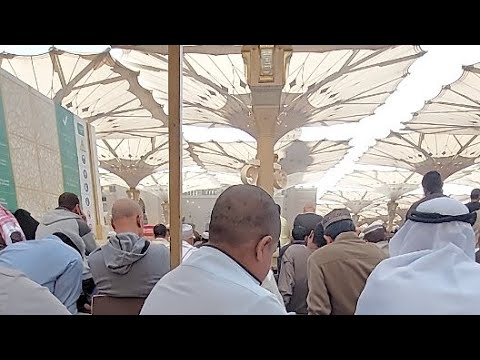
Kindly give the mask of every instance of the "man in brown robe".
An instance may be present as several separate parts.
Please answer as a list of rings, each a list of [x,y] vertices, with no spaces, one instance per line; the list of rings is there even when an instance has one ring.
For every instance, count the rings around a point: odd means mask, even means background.
[[[386,256],[383,251],[373,244],[367,242],[358,236],[350,214],[347,209],[336,209],[325,215],[322,223],[324,227],[324,235],[327,245],[316,251],[308,258],[307,271],[309,292],[307,298],[308,314],[315,315],[354,315],[357,301],[365,285],[367,278],[373,270]]]

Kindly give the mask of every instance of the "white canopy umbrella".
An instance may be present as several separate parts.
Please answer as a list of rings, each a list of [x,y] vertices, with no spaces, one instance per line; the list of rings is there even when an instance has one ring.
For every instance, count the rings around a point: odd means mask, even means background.
[[[287,175],[287,186],[290,187],[304,183],[308,180],[316,177],[318,179],[330,168],[340,161],[346,153],[349,148],[347,142],[318,141],[319,142],[304,142],[297,140],[290,141],[281,141],[276,144],[275,151],[279,158],[278,162]],[[189,142],[187,150],[197,165],[209,172],[218,173],[230,173],[240,181],[242,168],[255,159],[257,151],[255,142],[246,142],[241,141],[237,142],[223,143],[217,142],[197,143]]]
[[[0,68],[10,73],[44,95],[59,103],[83,119],[95,126],[97,135],[101,137],[117,136],[144,136],[151,137],[165,132],[164,127],[167,121],[167,117],[161,106],[154,99],[151,92],[139,85],[138,74],[124,66],[112,57],[109,50],[95,54],[75,54],[53,48],[48,53],[30,56],[0,53]]]
[[[427,134],[412,131],[408,132],[393,132],[385,139],[377,140],[376,144],[365,152],[359,159],[359,164],[391,166],[413,171],[423,175],[429,171],[434,170],[438,171],[444,180],[453,174],[478,162],[480,153],[480,139],[475,135],[460,135],[440,133],[432,134]]]
[[[288,69],[286,84],[283,90],[280,106],[282,110],[276,124],[275,135],[277,140],[290,131],[299,127],[350,122],[359,120],[374,113],[375,109],[382,104],[408,74],[408,69],[412,63],[425,53],[417,46],[368,45],[362,46],[292,46],[293,51]],[[184,78],[183,89],[184,109],[183,116],[185,124],[209,127],[222,126],[231,126],[241,129],[256,138],[256,129],[252,111],[252,99],[245,75],[245,66],[241,52],[242,46],[204,45],[184,47]],[[124,51],[119,60],[127,67],[138,72],[142,86],[152,91],[154,98],[167,110],[167,67],[168,55],[164,46],[114,45]]]
[[[439,94],[431,100],[426,102],[425,106],[421,110],[414,114],[413,118],[405,124],[408,128],[423,133],[443,133],[463,135],[478,135],[480,131],[480,63],[469,66],[464,66],[462,76],[452,84],[444,86]]]

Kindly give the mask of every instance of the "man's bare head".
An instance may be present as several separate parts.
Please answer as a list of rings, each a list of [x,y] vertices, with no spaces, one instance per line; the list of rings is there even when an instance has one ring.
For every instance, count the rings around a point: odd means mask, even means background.
[[[209,229],[209,243],[220,248],[228,253],[262,280],[267,274],[271,263],[271,258],[278,244],[280,233],[280,218],[277,206],[271,196],[262,189],[251,185],[236,185],[229,188],[222,193],[217,200],[212,211]]]
[[[112,227],[116,232],[117,234],[129,232],[138,234],[139,236],[143,236],[143,213],[141,208],[137,201],[125,198],[115,201],[112,207],[112,218],[111,223]]]
[[[304,213],[315,213],[316,209],[316,207],[314,203],[312,202],[307,202],[304,206],[304,210],[303,208]]]

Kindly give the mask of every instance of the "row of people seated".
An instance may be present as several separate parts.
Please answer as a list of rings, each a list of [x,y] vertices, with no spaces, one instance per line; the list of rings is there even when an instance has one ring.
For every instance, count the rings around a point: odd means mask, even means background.
[[[90,311],[91,297],[96,294],[117,297],[147,298],[154,286],[170,269],[169,243],[166,239],[166,232],[157,235],[164,237],[162,241],[151,241],[143,237],[143,218],[141,209],[137,202],[127,199],[121,199],[115,202],[112,208],[112,219],[111,224],[115,232],[109,236],[106,244],[96,248],[87,256],[86,248],[90,235],[85,239],[85,231],[80,231],[84,226],[78,199],[74,194],[62,194],[59,199],[59,208],[46,215],[35,232],[39,233],[55,223],[50,221],[57,212],[63,216],[56,215],[58,222],[49,229],[55,232],[42,238],[25,241],[26,237],[14,216],[3,209],[8,219],[4,224],[9,224],[18,231],[14,232],[13,240],[0,253],[0,267],[17,270],[38,284],[44,286],[73,314]],[[192,245],[194,238],[193,227],[188,224],[182,224],[182,253],[184,262],[199,248]],[[262,285],[272,292],[280,302],[281,298],[272,272],[270,270]],[[208,234],[203,233],[202,244],[208,240]],[[162,232],[161,226],[155,231]],[[69,211],[70,215],[64,213]],[[61,226],[62,221],[65,227]]]
[[[474,284],[480,275],[480,266],[475,263],[475,235],[472,227],[478,214],[469,212],[466,206],[448,197],[437,197],[424,201],[411,211],[405,224],[393,237],[389,245],[390,257],[387,257],[380,244],[370,243],[359,237],[348,209],[336,209],[328,214],[312,230],[303,232],[304,247],[292,245],[284,251],[280,279],[287,284],[283,298],[266,289],[265,283],[271,276],[271,259],[278,246],[281,225],[277,206],[269,195],[257,186],[239,185],[228,188],[217,199],[211,215],[209,242],[198,248],[194,248],[178,268],[169,271],[169,256],[167,247],[143,238],[143,225],[141,209],[136,202],[126,199],[117,201],[112,212],[112,226],[118,234],[110,237],[107,243],[84,258],[79,243],[85,244],[83,239],[57,232],[49,238],[27,241],[17,224],[10,224],[5,219],[12,215],[6,212],[0,217],[3,249],[0,253],[0,261],[6,253],[4,265],[0,265],[0,310],[4,313],[38,313],[65,314],[74,312],[55,293],[55,288],[35,286],[33,271],[19,269],[22,257],[13,255],[20,253],[9,249],[21,248],[30,243],[39,248],[44,240],[53,252],[52,244],[57,243],[77,255],[77,284],[81,283],[88,268],[97,286],[97,293],[102,294],[114,288],[130,291],[129,295],[121,291],[116,294],[121,297],[136,294],[132,289],[154,288],[143,294],[146,299],[140,314],[260,314],[283,315],[289,311],[301,313],[306,311],[289,308],[285,298],[297,290],[297,282],[305,288],[305,271],[289,263],[306,257],[306,277],[307,285],[306,306],[308,314],[478,314],[480,310]],[[145,275],[154,268],[157,273],[139,278],[142,267]],[[22,302],[19,294],[28,294]],[[435,306],[430,302],[435,297]],[[154,260],[163,264],[152,264]]]

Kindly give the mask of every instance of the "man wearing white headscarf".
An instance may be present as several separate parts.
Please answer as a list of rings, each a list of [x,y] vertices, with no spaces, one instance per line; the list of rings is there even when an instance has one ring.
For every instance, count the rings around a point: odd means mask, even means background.
[[[193,227],[189,224],[182,224],[182,261],[185,261],[197,248],[193,246],[193,245],[195,238]]]
[[[476,214],[469,214],[467,207],[456,200],[446,197],[439,197],[422,203],[410,214],[406,222],[390,241],[389,248],[391,257],[381,262],[371,274],[357,304],[356,314],[396,314],[400,315],[439,314],[480,314],[480,265],[475,262],[475,236],[471,225],[475,220]]]

